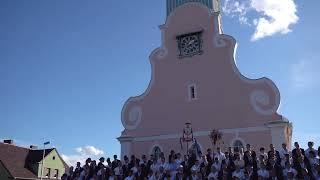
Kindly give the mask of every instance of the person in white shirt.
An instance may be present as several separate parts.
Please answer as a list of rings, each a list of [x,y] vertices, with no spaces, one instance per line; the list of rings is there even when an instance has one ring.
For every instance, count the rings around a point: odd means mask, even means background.
[[[160,160],[161,161],[158,161],[159,166],[165,167],[166,162],[165,161],[165,157],[161,157]]]
[[[154,179],[156,180],[160,180],[162,178],[162,174],[159,173],[161,172],[155,172],[154,175]]]
[[[235,179],[237,179],[241,180],[245,178],[244,172],[243,169],[242,169],[238,166],[236,166],[236,170],[232,173],[232,177]]]
[[[281,160],[281,165],[284,169],[285,167],[285,165],[288,161],[291,165],[293,163],[293,159],[291,158],[289,154],[285,154],[284,158]]]
[[[309,157],[309,155],[312,150],[315,154],[317,154],[317,150],[313,148],[314,144],[314,143],[310,141],[309,143],[308,141],[308,149],[305,150],[305,155],[308,159]]]
[[[134,175],[138,172],[138,170],[139,164],[137,163],[135,163],[135,167],[134,165],[131,169]]]
[[[265,148],[263,147],[261,147],[259,151],[260,151],[259,157],[260,156],[262,156],[264,160],[267,160],[268,158],[268,156],[266,152],[265,153]]]
[[[217,180],[218,178],[218,174],[219,174],[216,168],[214,167],[216,166],[212,166],[211,169],[211,171],[208,176],[208,180]]]
[[[197,175],[197,171],[192,169],[191,170],[191,176],[187,179],[190,180],[198,180],[199,179]]]
[[[217,157],[220,163],[224,160],[226,159],[226,158],[225,154],[221,151],[220,147],[217,147],[217,152],[215,153],[215,157]]]
[[[239,168],[244,168],[244,166],[245,164],[243,159],[241,158],[244,157],[237,153],[235,154],[234,155],[235,158],[234,163],[235,165],[241,167]]]
[[[181,165],[179,165],[178,169],[177,167],[177,172],[174,179],[177,180],[183,180],[184,176],[183,171],[183,166]]]
[[[320,161],[316,156],[314,151],[310,151],[309,156],[309,162],[311,167],[312,173],[314,176],[315,177],[317,176],[318,172],[317,173],[317,168],[320,163]]]
[[[291,163],[290,162],[286,162],[285,165],[285,169],[284,167],[283,173],[284,177],[288,178],[288,175],[290,178],[290,173],[292,173],[293,177],[293,178],[297,176],[297,171],[293,168]]]
[[[163,166],[161,166],[160,165],[158,174],[160,178],[163,178],[165,174],[165,170]]]
[[[200,172],[200,165],[199,160],[196,160],[194,165],[191,167],[191,171],[195,171],[196,173],[199,172]]]
[[[240,157],[240,159],[243,159],[244,154],[244,150],[245,149],[241,148],[239,149],[239,153],[238,153]]]
[[[141,158],[141,160],[139,162],[139,166],[143,165],[147,165],[147,159],[146,155],[142,155]]]
[[[155,160],[157,159],[153,160],[153,162],[150,167],[151,170],[155,173],[155,172],[159,172],[159,167],[160,167],[157,160]]]
[[[97,172],[97,174],[98,178],[102,179],[106,177],[104,177],[105,175],[105,173],[106,171],[104,167],[101,167]]]
[[[122,162],[120,161],[118,161],[118,165],[115,167],[114,172],[115,176],[120,177],[122,176]]]
[[[83,169],[80,174],[79,180],[84,180],[85,178],[88,174],[88,170],[87,169]]]
[[[205,155],[202,155],[200,161],[199,159],[199,164],[202,166],[207,166],[208,164],[208,162]]]
[[[221,167],[221,164],[218,158],[219,157],[215,157],[214,161],[211,167],[213,167],[218,171],[220,171]]]
[[[170,178],[173,179],[175,178],[176,173],[176,169],[178,168],[175,161],[174,162],[174,158],[173,155],[169,155],[169,163],[168,161],[165,165],[165,172],[166,170],[167,174],[170,174]]]
[[[266,166],[263,162],[260,166],[260,168],[257,173],[258,173],[258,177],[262,179],[268,179],[270,175],[269,176],[269,172],[266,168]]]
[[[152,170],[149,170],[148,174],[146,178],[148,180],[156,180],[154,174]]]
[[[280,149],[279,154],[281,159],[285,158],[285,155],[288,154],[290,155],[292,153],[287,149],[287,145],[288,144],[284,143],[282,145],[281,151]]]
[[[175,161],[179,166],[183,161],[183,159],[180,153],[178,153],[177,152]]]
[[[135,178],[132,170],[130,170],[128,176],[123,180],[134,180]]]
[[[244,178],[247,180],[249,180],[253,178],[252,176],[253,174],[253,166],[248,165],[248,166],[245,167],[244,172]]]
[[[108,175],[110,175],[108,179],[109,180],[115,180],[116,178],[115,173],[114,175],[113,171],[108,172],[111,173]],[[97,178],[92,179],[95,180]]]

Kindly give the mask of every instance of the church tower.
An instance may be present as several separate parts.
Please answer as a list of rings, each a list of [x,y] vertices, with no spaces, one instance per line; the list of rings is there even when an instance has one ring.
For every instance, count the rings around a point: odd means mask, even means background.
[[[194,2],[200,3],[201,4],[207,7],[210,11],[214,12],[217,18],[218,23],[216,28],[219,29],[219,32],[222,33],[221,16],[221,1],[219,0],[166,0],[167,13],[167,17],[177,8],[187,3]]]
[[[178,7],[186,3],[191,2],[196,2],[200,3],[204,5],[211,10],[214,10],[214,1],[215,3],[216,10],[219,9],[219,4],[220,4],[219,0],[166,0],[167,10],[167,16]]]
[[[156,155],[163,151],[167,156],[170,150],[184,154],[192,148],[197,147],[198,151],[204,151],[208,148],[213,148],[209,135],[213,129],[218,129],[223,135],[222,140],[224,144],[219,145],[224,151],[229,147],[242,147],[248,143],[257,149],[261,147],[267,147],[272,143],[276,148],[280,148],[282,143],[286,143],[291,148],[292,127],[290,122],[277,112],[280,102],[280,92],[274,83],[269,78],[249,79],[240,73],[235,63],[236,40],[231,36],[223,34],[221,22],[220,0],[167,0],[167,16],[165,24],[160,26],[162,40],[160,47],[155,49],[149,56],[152,71],[151,80],[145,92],[138,96],[131,97],[125,102],[121,114],[121,119],[124,129],[118,139],[121,145],[121,159],[125,155]],[[193,138],[188,147],[181,141],[185,124],[193,129]]]

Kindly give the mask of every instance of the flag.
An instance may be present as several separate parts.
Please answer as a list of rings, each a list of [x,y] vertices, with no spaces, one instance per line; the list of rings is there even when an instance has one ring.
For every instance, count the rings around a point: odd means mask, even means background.
[[[43,144],[46,145],[50,144],[50,141],[48,141]]]

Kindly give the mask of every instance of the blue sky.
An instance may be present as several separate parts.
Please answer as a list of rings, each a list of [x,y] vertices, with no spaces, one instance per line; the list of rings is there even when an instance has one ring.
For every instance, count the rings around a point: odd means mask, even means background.
[[[78,159],[86,155],[107,156],[120,153],[120,146],[115,138],[119,136],[123,128],[120,119],[120,113],[125,100],[132,96],[142,93],[149,83],[151,71],[148,57],[152,50],[160,45],[160,32],[157,26],[165,23],[165,1],[159,0],[120,1],[116,0],[100,1],[40,1],[21,1],[1,0],[0,6],[0,139],[15,139],[17,144],[25,145],[32,144],[40,144],[47,140],[68,158]],[[251,0],[239,1],[237,6],[237,0],[226,0],[224,4],[223,25],[224,33],[234,36],[238,40],[237,61],[238,67],[243,74],[251,78],[269,77],[276,83],[281,93],[281,107],[278,111],[294,123],[294,138],[304,143],[310,138],[320,145],[319,121],[320,59],[319,35],[320,23],[317,19],[320,2],[316,0],[302,1],[284,0],[284,3],[294,3],[298,11],[294,13],[299,19],[293,20],[288,7],[287,14],[274,16],[266,4],[262,7],[258,6],[246,8]],[[280,28],[275,32],[262,32],[259,22],[264,17],[268,19],[283,17],[274,27]],[[257,39],[252,39],[256,32],[266,33]]]

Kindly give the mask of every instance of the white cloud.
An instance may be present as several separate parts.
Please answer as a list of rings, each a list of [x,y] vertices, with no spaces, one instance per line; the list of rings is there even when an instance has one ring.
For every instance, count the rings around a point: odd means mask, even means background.
[[[223,8],[224,13],[228,16],[233,17],[238,17],[240,23],[248,25],[254,27],[255,31],[251,38],[252,41],[277,34],[286,34],[292,31],[290,28],[290,26],[297,23],[299,18],[297,15],[297,10],[296,5],[293,0],[225,0]],[[249,12],[254,12],[255,15],[248,16]]]
[[[238,16],[239,21],[241,24],[245,24],[250,25],[246,16],[249,8],[250,10],[250,3],[249,5],[248,1],[242,1],[240,4],[240,1],[234,0],[226,0],[223,7],[222,8],[224,13],[229,16],[231,17],[235,17]]]
[[[103,154],[104,153],[103,151],[98,149],[93,146],[86,146],[84,147],[80,147],[76,148],[76,152],[77,152],[83,155],[92,156],[98,156]]]
[[[291,66],[291,79],[293,87],[298,88],[311,88],[320,85],[320,81],[318,77],[320,77],[320,72],[318,68],[320,64],[318,60],[317,62],[317,59],[311,58],[309,59],[305,59],[300,61],[296,63]]]
[[[76,153],[72,155],[68,155],[62,154],[61,156],[67,164],[71,166],[75,166],[77,162],[81,162],[81,164],[84,164],[85,160],[90,157],[90,158],[95,159],[97,159],[105,153],[103,151],[93,146],[86,146],[84,147],[79,147],[75,149],[75,151]]]

